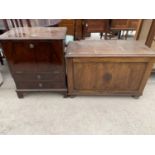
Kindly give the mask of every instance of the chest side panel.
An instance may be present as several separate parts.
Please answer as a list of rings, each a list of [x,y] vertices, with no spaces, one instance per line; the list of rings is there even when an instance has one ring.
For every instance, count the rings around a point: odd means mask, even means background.
[[[134,91],[138,90],[142,79],[146,69],[147,63],[141,62],[80,62],[75,62],[73,66],[74,84],[75,91],[76,90],[91,90],[118,91]]]

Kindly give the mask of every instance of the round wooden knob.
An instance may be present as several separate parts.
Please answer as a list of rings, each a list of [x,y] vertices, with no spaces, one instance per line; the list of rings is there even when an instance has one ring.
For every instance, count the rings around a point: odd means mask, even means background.
[[[34,44],[30,43],[29,46],[29,48],[34,48]]]
[[[105,73],[103,77],[105,79],[103,80],[110,81],[112,79],[112,75],[109,73]]]
[[[41,75],[37,75],[37,79],[41,79]]]
[[[44,86],[42,85],[44,84],[40,83],[37,85],[41,88]]]

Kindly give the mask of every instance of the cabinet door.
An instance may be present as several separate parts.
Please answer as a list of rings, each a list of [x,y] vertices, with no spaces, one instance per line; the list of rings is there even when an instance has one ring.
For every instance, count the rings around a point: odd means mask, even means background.
[[[56,70],[60,70],[58,69],[62,70],[63,69],[64,61],[63,44],[63,42],[58,40],[54,40],[52,41],[40,41],[38,42],[36,47],[35,50],[35,54],[37,65],[37,71],[40,72],[50,72]]]
[[[34,42],[24,41],[16,41],[12,43],[12,49],[11,53],[12,61],[12,68],[17,72],[31,72],[35,71],[35,57],[34,52],[35,44]]]
[[[73,70],[74,74],[74,88],[75,90],[92,91],[99,90],[97,91],[103,90],[108,92],[113,91],[124,91],[135,91],[139,89],[140,83],[144,74],[146,66],[146,63],[137,62],[137,63],[131,62],[133,63],[128,62],[124,62],[120,63],[116,62],[97,62],[84,62],[78,63],[77,61],[74,65]]]

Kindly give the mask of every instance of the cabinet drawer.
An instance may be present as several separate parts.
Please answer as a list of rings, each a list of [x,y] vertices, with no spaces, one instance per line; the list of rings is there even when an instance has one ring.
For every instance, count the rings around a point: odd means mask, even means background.
[[[31,73],[33,74],[29,73],[16,73],[14,74],[14,78],[18,81],[31,81],[38,80],[36,81],[42,80],[57,81],[65,81],[65,73],[64,73],[60,71],[55,71],[57,70],[54,71],[50,73]]]
[[[18,90],[19,89],[57,89],[66,88],[65,82],[59,81],[56,82],[52,81],[27,81],[21,82],[23,81],[19,81],[17,82],[16,82]]]

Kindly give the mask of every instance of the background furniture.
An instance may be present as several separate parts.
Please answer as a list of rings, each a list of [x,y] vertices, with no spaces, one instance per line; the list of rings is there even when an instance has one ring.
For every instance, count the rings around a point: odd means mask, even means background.
[[[83,24],[83,20],[81,19],[75,19],[76,24],[74,25],[76,25],[75,30],[75,40],[81,40],[82,38],[82,34]]]
[[[57,25],[60,27],[67,27],[67,33],[65,34],[75,36],[75,28],[76,24],[75,26],[76,23],[74,19],[65,19],[61,20],[61,22]]]
[[[1,65],[4,65],[3,57],[4,58],[3,52],[0,44],[0,61]]]
[[[26,27],[22,28],[16,28],[9,31],[0,36],[0,41],[2,45],[7,60],[9,64],[10,70],[16,84],[16,91],[19,98],[22,98],[24,92],[41,91],[55,91],[66,92],[65,64],[64,61],[64,41],[66,32],[66,28],[61,28],[55,27],[51,28],[35,27],[32,28]]]
[[[76,24],[75,20],[71,19],[66,20],[68,19],[64,20],[60,20],[62,21],[57,25],[60,27],[67,27],[67,32],[65,40],[65,45],[67,46],[69,42],[71,42],[75,40],[75,33],[76,27],[75,29],[76,25]]]
[[[86,19],[84,20],[83,21],[83,27],[84,25],[83,32],[83,40],[87,35],[88,37],[90,33],[94,33],[99,32],[100,34],[101,39],[102,37],[104,32],[105,34],[105,39],[107,39],[107,34],[109,31],[109,20],[107,19]]]
[[[148,34],[147,39],[145,43],[148,47],[151,47],[152,44],[155,39],[155,18],[152,22],[150,29]]]
[[[1,43],[0,45],[0,62],[3,66],[4,65],[4,61],[3,60],[4,56],[3,51],[1,47]],[[0,35],[4,33],[6,31],[2,21],[0,21]]]
[[[58,27],[58,26],[61,21],[61,19],[31,19],[30,22],[31,22],[31,26],[34,27],[38,26],[43,27]]]
[[[125,36],[123,36],[126,40],[128,36],[128,31],[132,31],[137,29],[139,21],[138,19],[111,19],[110,22],[110,30],[114,32],[118,32],[118,39],[121,39],[122,35],[121,37],[121,31],[126,31],[126,32]]]
[[[1,44],[0,46],[0,61],[2,65],[4,65],[3,58],[4,57],[2,51]],[[3,80],[2,75],[0,70],[0,87],[3,83]]]
[[[26,26],[31,27],[31,23],[29,19],[3,19],[4,24],[5,28],[6,31],[12,28],[21,27],[22,27]]]
[[[5,31],[6,30],[8,30],[12,28],[19,27],[57,27],[58,25],[61,21],[60,19],[3,19],[3,23]]]
[[[145,43],[146,45],[154,50],[155,50],[155,19],[153,19],[151,24],[150,29],[148,33],[147,38]],[[152,72],[155,72],[155,63],[152,70]]]
[[[82,24],[83,20],[81,19],[62,19],[58,25],[61,27],[67,27],[67,35],[72,35],[74,38],[74,40],[78,40],[82,39]]]
[[[1,43],[0,45],[0,61],[1,65],[4,65],[3,57],[4,58],[3,52],[1,47]],[[4,33],[5,29],[2,22],[0,22],[0,34]],[[1,72],[0,73],[0,87],[3,83],[3,78]]]
[[[67,74],[68,84],[68,96],[81,95],[130,95],[135,97],[139,97],[142,93],[148,78],[151,72],[153,64],[155,61],[155,52],[150,49],[141,43],[136,41],[131,41],[119,40],[121,41],[113,40],[106,41],[100,40],[84,40],[86,41],[74,42],[69,44],[66,55]]]
[[[128,31],[133,31],[137,29],[140,20],[136,19],[83,19],[83,39],[90,36],[90,33],[97,33],[99,32],[102,39],[103,33],[105,33],[105,38],[106,40],[108,35],[110,39],[117,33],[118,35],[118,39],[124,38],[127,39],[128,35]],[[121,36],[121,31],[126,32],[124,36]]]

